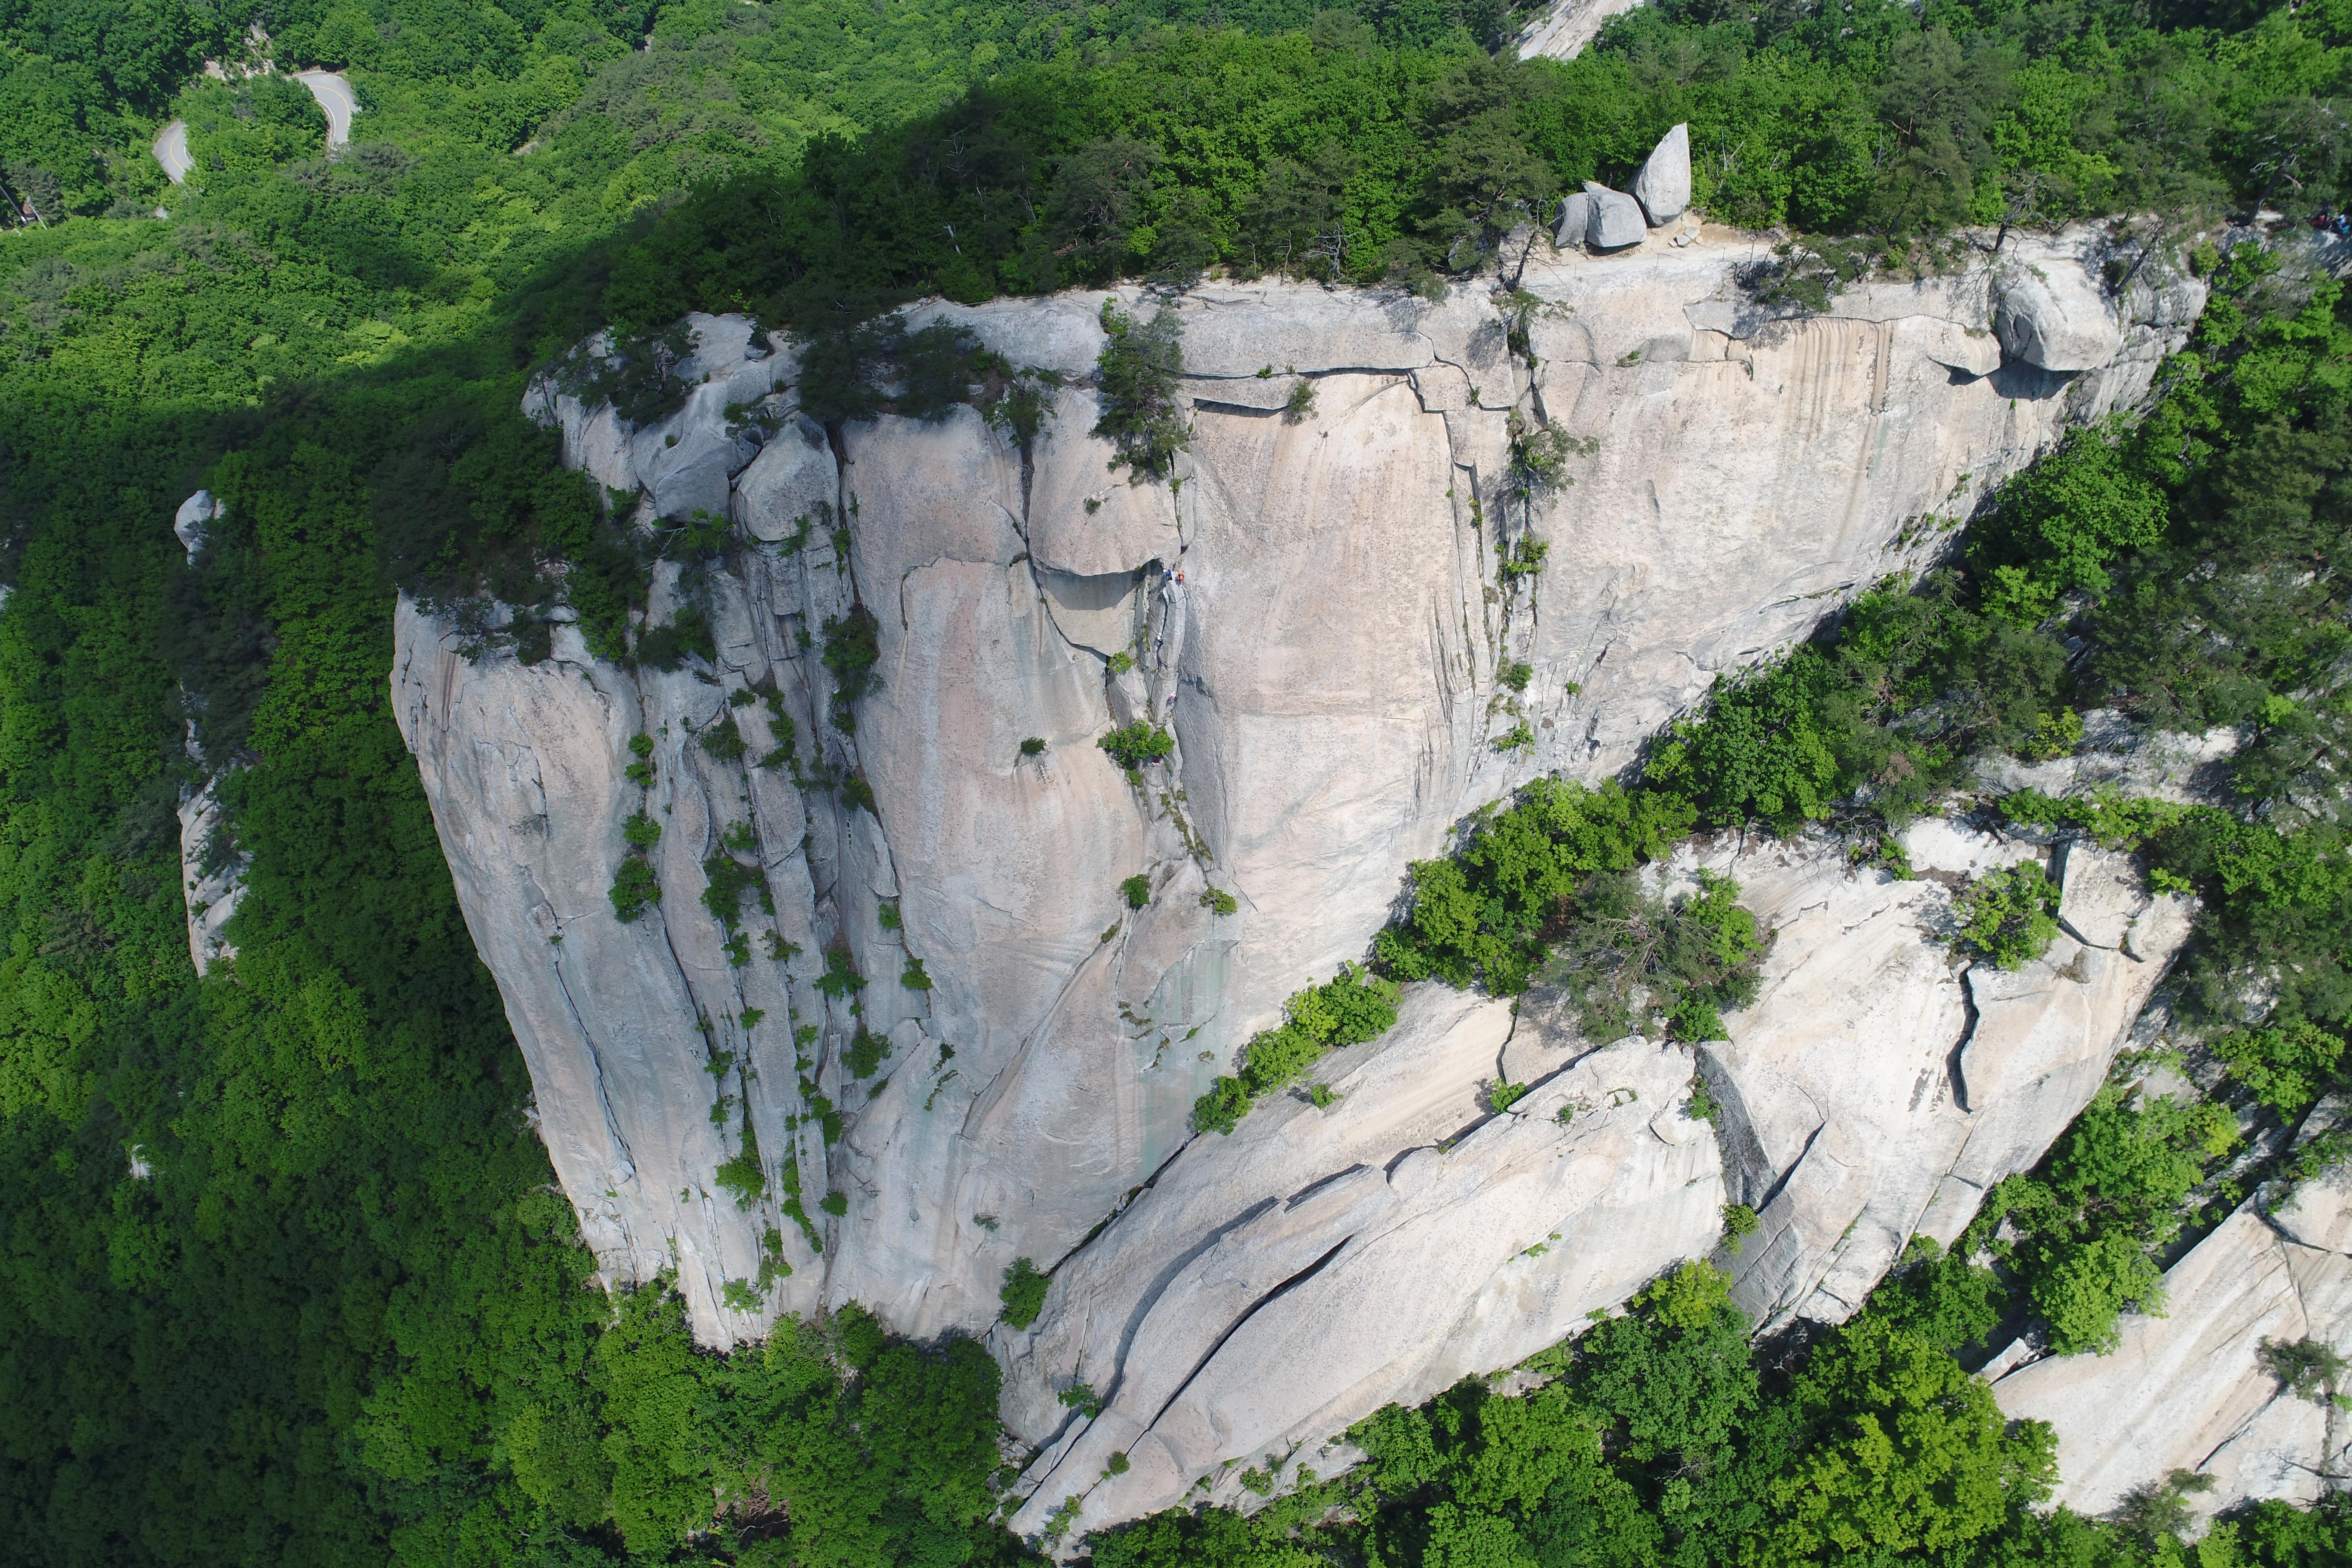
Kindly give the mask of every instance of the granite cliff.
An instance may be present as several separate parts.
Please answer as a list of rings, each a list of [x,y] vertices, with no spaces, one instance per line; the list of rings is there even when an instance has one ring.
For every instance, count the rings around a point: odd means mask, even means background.
[[[2096,234],[2025,241],[1953,276],[1851,289],[1822,314],[1778,315],[1740,283],[1757,243],[1683,217],[1606,258],[1537,246],[1512,296],[1460,289],[1436,302],[1293,284],[1203,285],[1178,298],[1192,437],[1169,484],[1129,484],[1092,427],[1101,294],[916,309],[1066,383],[1025,447],[971,408],[822,428],[797,412],[795,360],[736,318],[692,318],[698,387],[677,414],[641,430],[546,381],[528,399],[581,466],[655,518],[728,517],[740,542],[720,571],[657,569],[648,622],[702,605],[717,652],[669,672],[600,662],[568,625],[539,663],[473,648],[449,618],[403,604],[392,682],[466,911],[533,1073],[541,1130],[610,1280],[674,1271],[706,1342],[756,1336],[775,1314],[858,1299],[906,1333],[990,1333],[1013,1430],[1038,1448],[1018,1527],[1102,1524],[1233,1483],[1223,1461],[1311,1452],[1370,1408],[1524,1358],[1674,1261],[1714,1248],[1726,1200],[1753,1204],[1765,1229],[1727,1264],[1760,1318],[1842,1320],[1915,1232],[1957,1235],[1986,1184],[2032,1163],[2093,1092],[2186,929],[2186,910],[2088,847],[1993,841],[1939,822],[1914,832],[1917,880],[1852,869],[1827,847],[1695,845],[1659,874],[1729,868],[1777,935],[1759,1003],[1707,1047],[1582,1040],[1555,998],[1513,1004],[1416,986],[1395,1029],[1318,1069],[1337,1100],[1267,1103],[1229,1138],[1188,1139],[1190,1105],[1291,992],[1364,952],[1414,860],[1443,852],[1465,816],[1539,773],[1606,778],[1720,675],[1783,649],[1862,587],[1930,559],[1987,489],[2074,426],[2135,401],[2202,303],[2193,281],[2103,295]],[[2023,853],[2045,857],[2064,883],[2069,932],[2046,960],[2013,973],[1955,963],[1941,939],[1958,872]],[[877,681],[844,725],[821,647],[855,605],[874,617]],[[1129,776],[1094,742],[1139,716],[1170,727],[1173,755]],[[1042,1314],[1024,1331],[996,1322],[1003,1271],[1021,1258],[1053,1270]],[[1560,483],[1529,483],[1514,446],[1539,428],[1562,434]],[[636,854],[659,901],[623,921],[607,892]],[[1713,1126],[1689,1114],[1695,1083],[1721,1109]],[[1493,1081],[1534,1087],[1496,1113]],[[1058,1397],[1083,1381],[1099,1414]]]

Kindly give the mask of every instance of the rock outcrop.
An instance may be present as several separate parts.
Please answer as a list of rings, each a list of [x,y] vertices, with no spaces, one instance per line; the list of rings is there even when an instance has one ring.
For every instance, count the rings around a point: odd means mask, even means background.
[[[2117,1347],[2105,1355],[2043,1356],[2021,1342],[1996,1357],[1994,1394],[2008,1416],[2050,1422],[2059,1438],[2060,1482],[2055,1500],[2085,1513],[2101,1513],[2184,1472],[2210,1478],[2210,1489],[2186,1496],[2206,1516],[2244,1501],[2274,1499],[2306,1504],[2342,1486],[2352,1432],[2325,1386],[2290,1387],[2264,1352],[2314,1340],[2340,1356],[2352,1353],[2352,1169],[2340,1166],[2299,1184],[2282,1183],[2244,1204],[2165,1272],[2166,1313],[2126,1315]],[[2329,1105],[2311,1114],[2305,1136],[2336,1121],[2341,1107]]]
[[[1075,1495],[1097,1524],[1195,1483],[1193,1466],[1327,1438],[1355,1414],[1520,1356],[1710,1237],[1726,1184],[1766,1211],[1740,1289],[1770,1315],[1841,1313],[1898,1229],[1958,1212],[1973,1176],[2031,1155],[2087,1092],[2159,944],[2135,929],[2135,958],[2092,937],[2012,997],[1924,945],[1941,890],[1806,860],[1739,870],[1786,929],[1759,1007],[1704,1058],[1741,1107],[1727,1160],[1670,1106],[1695,1068],[1680,1050],[1598,1041],[1474,998],[1417,992],[1391,1038],[1334,1062],[1339,1105],[1265,1104],[1232,1138],[1187,1142],[1190,1105],[1290,993],[1365,951],[1414,859],[1442,853],[1463,816],[1541,773],[1608,777],[1717,677],[1788,647],[1854,591],[1927,556],[1981,494],[2073,425],[2138,396],[2201,302],[2193,282],[2133,289],[2122,346],[2102,368],[2063,376],[1999,353],[1990,271],[1850,290],[1824,316],[1776,320],[1737,283],[1745,245],[1532,258],[1517,303],[1460,289],[1440,302],[1276,283],[1202,286],[1179,299],[1192,430],[1171,485],[1112,472],[1089,391],[1066,384],[1027,450],[972,409],[819,428],[796,412],[794,363],[737,321],[697,317],[693,396],[641,431],[546,383],[530,398],[577,462],[656,518],[724,511],[741,537],[723,568],[658,570],[650,619],[698,607],[716,653],[668,673],[600,662],[569,625],[537,665],[492,650],[468,662],[452,625],[404,605],[393,684],[467,913],[533,1071],[541,1128],[610,1279],[675,1270],[705,1341],[757,1333],[775,1313],[860,1299],[907,1333],[990,1330],[1005,1268],[1025,1257],[1055,1270],[1045,1314],[1027,1333],[993,1329],[1015,1430],[1041,1445],[1033,1513]],[[1101,346],[1098,293],[911,311],[965,328],[1013,363],[1086,377]],[[850,707],[819,653],[859,607],[872,619],[875,689]],[[1142,716],[1169,726],[1173,754],[1129,777],[1093,742]],[[1807,1038],[1850,999],[1897,1038],[1861,1053]],[[1539,1092],[1487,1120],[1474,1083],[1506,1064]],[[607,889],[641,856],[662,898],[624,921]],[[1053,1395],[1087,1379],[1109,1402],[1081,1431]],[[1847,1126],[1922,1140],[1916,1156],[1842,1144]],[[2033,249],[2044,268],[2085,268],[2089,234]],[[2015,1017],[1967,1034],[1965,995]],[[1298,377],[1316,388],[1307,417],[1284,415]],[[1109,1451],[1136,1467],[1096,1495]],[[1324,1360],[1280,1370],[1310,1332]]]
[[[1232,1499],[1241,1465],[1280,1468],[1298,1449],[1318,1448],[1311,1467],[1329,1473],[1332,1436],[1391,1400],[1420,1401],[1468,1375],[1506,1368],[1582,1327],[1588,1312],[1615,1304],[1664,1268],[1709,1248],[1720,1229],[1724,1186],[1711,1130],[1689,1114],[1692,1052],[1633,1038],[1594,1051],[1552,1010],[1419,986],[1384,1040],[1334,1055],[1314,1075],[1336,1098],[1320,1110],[1302,1092],[1261,1105],[1234,1134],[1193,1142],[1055,1276],[1044,1321],[1013,1350],[1008,1416],[1020,1432],[1052,1440],[1024,1482],[1032,1494],[1014,1528],[1034,1532],[1072,1498],[1080,1531],[1176,1504],[1207,1479],[1206,1496]],[[1507,1052],[1539,1059],[1543,1077],[1499,1114],[1485,1109]],[[1073,1415],[1055,1395],[1082,1381],[1107,1402],[1098,1416]],[[1126,1453],[1133,1468],[1110,1476],[1112,1454]]]
[[[1686,850],[1672,868],[1704,864],[1739,879],[1743,903],[1776,931],[1756,1005],[1726,1019],[1729,1040],[1705,1047],[1702,1060],[1719,1118],[1732,1198],[1759,1209],[1761,1228],[1732,1263],[1735,1299],[1769,1331],[1799,1317],[1832,1323],[1850,1316],[1916,1234],[1952,1243],[2000,1178],[2031,1168],[2099,1089],[2119,1046],[2189,931],[2190,906],[2179,895],[2150,895],[2127,860],[2079,840],[2047,851],[1926,822],[1908,834],[1918,880],[1896,881],[1881,872],[1839,878],[1829,855],[1778,847],[1728,857]],[[1998,866],[2049,854],[2069,925],[2044,955],[2014,970],[1958,959],[1949,949],[1951,885]]]
[[[1942,934],[1952,924],[1948,884],[1850,868],[1835,844],[1801,842],[1748,849],[1727,840],[1690,846],[1656,872],[1676,896],[1700,868],[1738,878],[1745,902],[1777,931],[1756,1005],[1727,1021],[1733,1040],[1686,1048],[1628,1040],[1594,1050],[1561,997],[1540,987],[1515,1005],[1415,986],[1400,1024],[1383,1041],[1333,1057],[1315,1076],[1338,1096],[1319,1110],[1303,1092],[1255,1110],[1234,1136],[1192,1142],[1056,1273],[1039,1329],[1013,1342],[1008,1420],[1047,1450],[1031,1468],[1016,1529],[1040,1531],[1075,1497],[1077,1529],[1174,1505],[1205,1476],[1209,1498],[1229,1501],[1239,1488],[1227,1458],[1261,1466],[1314,1447],[1304,1462],[1328,1474],[1330,1436],[1391,1400],[1420,1401],[1466,1373],[1506,1368],[1584,1327],[1585,1315],[1678,1260],[1714,1248],[1726,1198],[1762,1205],[1761,1233],[1717,1259],[1735,1274],[1735,1297],[1769,1329],[1798,1316],[1841,1322],[1916,1233],[1953,1239],[1990,1183],[2031,1165],[2095,1092],[2133,1016],[2187,931],[2181,900],[2148,898],[2126,861],[2076,843],[2059,851],[2059,877],[2111,947],[2129,931],[2137,961],[2065,939],[2042,961],[2012,973],[1955,961]],[[1979,855],[1986,866],[2049,853],[1937,825],[1922,847]],[[1069,1415],[1054,1395],[1082,1382],[1107,1404],[1092,1421]],[[1497,1081],[1531,1088],[1501,1115],[1483,1115],[1478,1090]],[[1689,1110],[1695,1073],[1716,1106],[1711,1128]],[[1134,1468],[1109,1475],[1114,1452]]]
[[[2018,360],[2054,373],[2076,373],[2107,363],[2119,346],[2120,333],[2099,288],[2082,265],[2049,265],[2028,260],[2006,268],[1999,281],[1994,329],[2005,352]]]
[[[184,501],[173,518],[173,531],[191,562],[202,548],[206,526],[226,513],[226,505],[207,490],[199,489]]]
[[[182,858],[182,880],[192,963],[199,976],[206,974],[215,963],[235,958],[236,951],[224,933],[240,901],[249,858],[222,836],[225,824],[214,778],[207,777],[199,787],[183,786],[184,797],[178,808]],[[173,517],[173,531],[192,564],[204,549],[207,527],[226,513],[226,502],[201,489],[182,503]],[[191,760],[202,766],[206,760],[196,742],[194,723],[189,722],[185,749]]]
[[[229,845],[215,841],[223,825],[222,811],[213,782],[208,782],[181,803],[178,811],[182,853],[182,877],[192,962],[198,975],[205,975],[215,963],[235,958],[236,950],[223,931],[241,900],[247,858]]]
[[[1524,26],[1517,40],[1518,57],[1523,59],[1538,58],[1572,58],[1595,38],[1610,20],[1640,4],[1642,0],[1556,0]]]

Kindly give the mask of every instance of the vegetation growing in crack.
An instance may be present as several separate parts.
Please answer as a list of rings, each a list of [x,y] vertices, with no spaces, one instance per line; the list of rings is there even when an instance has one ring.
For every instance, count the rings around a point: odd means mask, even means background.
[[[1552,952],[1539,977],[1562,988],[1572,1002],[1583,1037],[1599,1043],[1636,1032],[1696,1043],[1725,1037],[1722,1011],[1745,1006],[1754,999],[1765,942],[1751,913],[1737,905],[1738,887],[1731,879],[1699,870],[1696,889],[1672,902],[1646,887],[1639,872],[1603,869],[1590,874],[1555,904],[1551,927],[1539,934]]]
[[[2059,890],[2036,860],[2028,860],[1985,873],[1969,883],[1954,900],[1958,945],[1988,958],[2002,969],[2015,969],[2042,955],[2058,935]]]
[[[1104,300],[1099,321],[1108,339],[1097,358],[1097,377],[1100,417],[1092,433],[1108,439],[1116,451],[1111,467],[1128,467],[1132,483],[1171,478],[1176,455],[1190,443],[1190,429],[1180,391],[1183,369],[1181,318],[1171,303],[1161,302],[1147,321],[1121,310],[1115,299]]]
[[[1002,1316],[1006,1324],[1016,1331],[1029,1328],[1041,1313],[1050,1284],[1050,1277],[1038,1270],[1031,1259],[1022,1257],[1004,1270],[1001,1292]]]
[[[1174,737],[1167,731],[1144,720],[1139,720],[1098,738],[1097,744],[1121,768],[1134,772],[1147,763],[1165,760],[1174,750]]]
[[[826,617],[823,624],[824,644],[821,659],[835,682],[833,722],[845,731],[854,729],[853,705],[876,685],[875,669],[879,661],[878,624],[862,603],[856,603],[842,616]]]
[[[1253,1102],[1294,1083],[1330,1049],[1373,1040],[1396,1022],[1402,988],[1349,963],[1331,981],[1300,990],[1286,1003],[1284,1024],[1255,1035],[1244,1050],[1240,1075],[1218,1077],[1213,1088],[1196,1101],[1191,1117],[1194,1131],[1231,1134]]]

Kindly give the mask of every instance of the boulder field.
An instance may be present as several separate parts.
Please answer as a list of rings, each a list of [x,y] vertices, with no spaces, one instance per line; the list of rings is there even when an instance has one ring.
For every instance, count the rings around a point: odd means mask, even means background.
[[[597,660],[569,625],[539,663],[474,647],[450,617],[403,603],[392,684],[467,919],[533,1073],[539,1127],[610,1282],[674,1274],[706,1343],[757,1337],[776,1315],[860,1300],[904,1333],[983,1333],[1006,1371],[1005,1418],[1035,1450],[1017,1528],[1096,1527],[1236,1485],[1240,1468],[1315,1458],[1357,1416],[1525,1358],[1677,1260],[1717,1248],[1725,1202],[1757,1207],[1762,1230],[1720,1260],[1762,1321],[1842,1320],[1915,1234],[1957,1235],[1990,1182],[2031,1165],[2094,1091],[2186,929],[2186,910],[2089,846],[1994,841],[1938,821],[1914,830],[1916,880],[1851,867],[1828,845],[1695,843],[1656,874],[1728,869],[1777,935],[1758,1003],[1706,1047],[1582,1040],[1558,997],[1499,1000],[1416,985],[1387,1037],[1328,1058],[1315,1075],[1337,1098],[1265,1100],[1229,1136],[1191,1136],[1189,1108],[1291,993],[1360,956],[1398,904],[1409,863],[1445,852],[1466,816],[1541,773],[1604,780],[1721,676],[1782,651],[1864,587],[1930,561],[1987,490],[2076,425],[2136,401],[2203,302],[2186,278],[2103,295],[2096,234],[2030,239],[1955,275],[1850,289],[1819,314],[1780,316],[1740,284],[1762,242],[1688,226],[1603,258],[1535,247],[1513,297],[1459,288],[1439,301],[1292,283],[1206,284],[1178,296],[1192,440],[1169,482],[1131,484],[1093,428],[1102,293],[912,309],[1064,382],[1026,448],[972,407],[822,428],[797,412],[795,359],[736,318],[690,318],[699,385],[676,414],[639,429],[547,379],[526,400],[575,462],[652,518],[729,517],[741,544],[707,572],[656,569],[649,619],[699,605],[717,651],[668,672]],[[2065,886],[2067,932],[2045,961],[2008,973],[1956,961],[1946,942],[1951,887],[1970,865],[2044,857]],[[822,652],[858,605],[873,618],[876,684],[846,718]],[[1000,1322],[999,1286],[1019,1258],[1052,1273],[1040,1314],[1020,1331]],[[1166,726],[1172,752],[1129,775],[1095,742],[1138,719]],[[625,921],[607,893],[634,854],[659,900]],[[1544,427],[1561,434],[1549,475],[1514,459]],[[1533,1086],[1497,1113],[1494,1083]]]

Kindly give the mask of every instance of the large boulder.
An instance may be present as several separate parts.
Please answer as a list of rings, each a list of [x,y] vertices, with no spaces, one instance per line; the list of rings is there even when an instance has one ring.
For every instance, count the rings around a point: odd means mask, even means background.
[[[1647,215],[1650,226],[1661,226],[1684,214],[1691,197],[1691,170],[1687,124],[1675,124],[1653,151],[1634,182],[1633,194]]]
[[[2081,263],[2053,259],[2048,266],[2015,265],[2000,279],[1993,327],[2004,350],[2015,359],[2055,373],[2089,371],[2108,364],[2121,346],[2122,336],[2104,297]]]
[[[1554,226],[1554,241],[1557,247],[1565,248],[1583,243],[1590,220],[1591,198],[1580,191],[1563,197]]]
[[[204,543],[206,525],[226,513],[226,503],[212,495],[208,490],[199,489],[182,503],[174,517],[173,531],[190,561],[194,561]]]
[[[1590,202],[1585,238],[1589,247],[1596,250],[1618,249],[1639,243],[1647,233],[1642,207],[1632,196],[1587,181],[1583,193]]]

